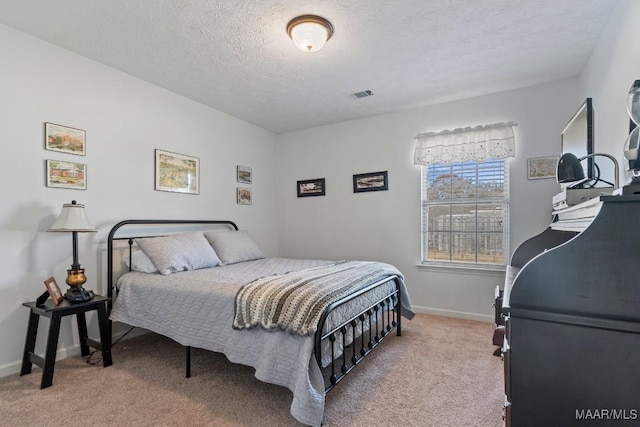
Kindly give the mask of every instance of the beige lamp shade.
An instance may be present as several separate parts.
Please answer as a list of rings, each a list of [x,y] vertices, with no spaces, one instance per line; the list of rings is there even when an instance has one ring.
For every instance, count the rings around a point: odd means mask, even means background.
[[[86,215],[83,204],[78,204],[75,200],[68,204],[64,204],[58,218],[52,226],[47,230],[53,232],[96,232],[95,228],[90,223]]]

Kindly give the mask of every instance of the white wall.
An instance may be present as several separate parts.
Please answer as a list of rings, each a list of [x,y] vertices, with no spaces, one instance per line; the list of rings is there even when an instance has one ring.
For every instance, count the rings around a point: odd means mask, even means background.
[[[553,180],[526,180],[526,158],[558,154],[560,131],[586,96],[595,99],[597,149],[620,157],[627,131],[626,94],[633,80],[640,78],[640,28],[640,1],[620,0],[580,79],[571,79],[544,85],[275,136],[268,132],[107,67],[0,25],[0,101],[3,197],[0,216],[0,376],[17,371],[23,347],[28,312],[20,303],[32,300],[44,290],[42,281],[53,274],[62,285],[71,259],[70,236],[46,232],[64,203],[74,199],[87,205],[87,213],[99,232],[80,236],[80,260],[89,277],[87,288],[104,291],[106,233],[115,222],[125,218],[230,218],[251,232],[268,255],[309,257],[374,259],[395,263],[405,275],[415,306],[424,311],[490,320],[493,288],[502,278],[418,270],[420,252],[420,169],[412,165],[413,136],[421,132],[508,120],[516,121],[517,157],[511,160],[511,249],[549,223],[550,197],[559,189]],[[201,158],[201,195],[193,196],[153,191],[153,151],[156,147]],[[43,123],[49,121],[87,130],[87,155],[83,158],[43,150]],[[88,189],[84,191],[45,188],[44,183],[44,159],[74,160],[88,164]],[[391,188],[386,192],[352,194],[352,174],[388,169]],[[253,167],[253,206],[235,205],[235,167],[239,164]],[[326,177],[327,196],[297,199],[296,180]],[[68,317],[64,320],[60,344],[63,352],[76,347],[75,326]],[[90,332],[96,332],[95,318],[90,318]],[[43,320],[40,333],[41,337],[49,322]]]
[[[491,305],[495,285],[503,283],[503,275],[474,275],[419,269],[416,265],[420,260],[420,168],[413,165],[414,135],[424,132],[508,121],[516,121],[516,157],[509,161],[511,172],[511,250],[527,238],[542,231],[550,222],[551,197],[560,190],[554,179],[530,180],[526,178],[527,158],[556,155],[560,153],[560,131],[580,104],[577,79],[569,79],[544,85],[326,126],[280,135],[278,147],[278,163],[281,212],[279,249],[281,255],[334,259],[350,258],[379,260],[395,264],[405,276],[414,305],[422,311],[488,320],[493,319]],[[354,194],[352,190],[352,174],[381,171],[389,171],[389,191]],[[326,177],[326,196],[296,198],[296,180]]]
[[[603,152],[614,156],[618,159],[621,169],[621,185],[627,183],[630,175],[624,172],[623,146],[628,134],[629,124],[629,117],[626,111],[626,97],[634,80],[640,79],[640,25],[640,1],[623,0],[616,3],[616,7],[612,13],[607,26],[600,36],[596,45],[581,75],[580,82],[580,91],[583,97],[593,97],[594,111],[596,151]]]
[[[54,275],[62,289],[71,260],[71,235],[64,233],[47,233],[63,204],[75,199],[86,205],[87,215],[99,232],[79,235],[79,258],[88,275],[87,288],[106,293],[105,240],[111,226],[120,220],[131,218],[156,218],[233,219],[242,228],[250,230],[263,250],[272,256],[277,254],[277,231],[272,225],[276,220],[275,135],[222,113],[65,50],[0,25],[0,55],[3,59],[0,69],[0,143],[2,148],[0,228],[0,375],[16,371],[23,350],[28,312],[20,303],[33,300],[44,291],[43,279]],[[154,191],[154,151],[156,147],[200,158],[200,194],[196,196]],[[84,157],[43,150],[44,121],[86,129],[87,153]],[[84,191],[45,187],[45,159],[69,160],[87,164],[88,188]],[[253,167],[253,205],[243,206],[235,204],[236,164]],[[63,322],[59,348],[75,348],[75,322],[68,316]],[[42,352],[48,321],[42,320],[37,350]],[[90,332],[98,330],[92,315],[89,322]]]
[[[493,287],[502,281],[500,277],[467,275],[419,270],[416,266],[420,255],[419,168],[412,166],[413,138],[417,133],[508,120],[516,121],[517,156],[511,160],[511,252],[521,242],[541,230],[550,221],[550,197],[560,190],[554,180],[525,180],[526,158],[559,154],[559,133],[586,97],[592,97],[595,111],[595,149],[618,157],[623,170],[622,148],[628,133],[628,118],[625,101],[628,90],[633,81],[640,78],[640,1],[620,0],[613,12],[579,78],[461,101],[305,130],[280,136],[278,163],[281,211],[280,220],[280,254],[334,259],[355,257],[381,260],[396,264],[405,275],[415,305],[423,311],[474,318],[490,319]],[[352,174],[388,169],[390,185],[389,192],[352,194],[351,183]],[[328,181],[326,197],[296,198],[295,185],[296,180],[323,177]],[[628,174],[621,170],[622,184],[628,179]]]

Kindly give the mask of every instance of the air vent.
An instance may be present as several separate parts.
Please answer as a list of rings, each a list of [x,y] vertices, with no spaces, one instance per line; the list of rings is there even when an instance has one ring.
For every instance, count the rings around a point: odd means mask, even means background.
[[[371,96],[373,96],[373,92],[370,90],[364,90],[366,91],[357,92],[350,95],[351,98],[354,99],[359,99]]]

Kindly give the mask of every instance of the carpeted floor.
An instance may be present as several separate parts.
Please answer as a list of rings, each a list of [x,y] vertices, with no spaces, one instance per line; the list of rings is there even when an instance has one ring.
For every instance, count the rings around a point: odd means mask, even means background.
[[[113,349],[114,364],[107,368],[89,365],[79,356],[57,361],[52,388],[40,390],[41,369],[35,366],[32,374],[24,376],[12,375],[0,379],[0,426],[299,426],[289,413],[291,394],[286,388],[263,383],[254,378],[252,368],[232,364],[221,354],[195,349],[192,355],[192,378],[184,378],[184,348],[162,336],[148,334],[119,342]],[[492,355],[495,348],[491,343],[492,324],[418,314],[413,320],[403,322],[403,335],[390,337],[346,379],[327,395],[324,424],[331,427],[360,426],[450,426],[497,427],[502,425],[503,367],[500,358]]]

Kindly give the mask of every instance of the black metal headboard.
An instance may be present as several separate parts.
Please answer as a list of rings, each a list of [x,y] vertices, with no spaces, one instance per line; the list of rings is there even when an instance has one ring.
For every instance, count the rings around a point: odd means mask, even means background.
[[[108,303],[108,314],[110,314],[114,299],[114,291],[115,287],[114,278],[114,261],[113,257],[114,249],[114,241],[129,240],[129,256],[131,256],[131,249],[134,239],[144,237],[148,237],[152,236],[157,237],[161,235],[156,233],[150,234],[133,235],[129,234],[121,237],[116,237],[119,231],[128,226],[147,226],[156,225],[169,228],[171,226],[196,226],[200,228],[205,228],[210,225],[227,225],[238,231],[237,225],[233,221],[227,220],[124,220],[113,226],[108,235],[107,248],[107,278],[108,296],[110,300]]]

